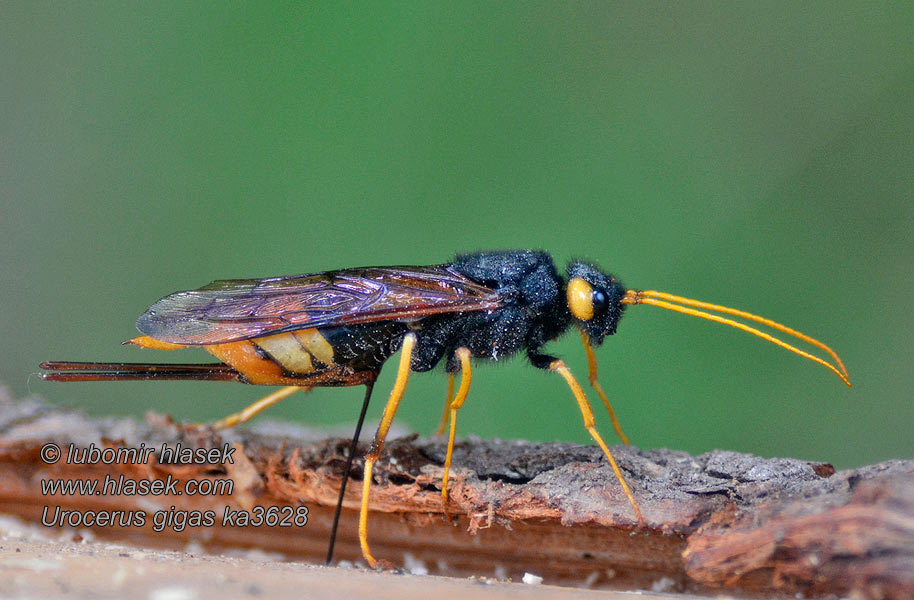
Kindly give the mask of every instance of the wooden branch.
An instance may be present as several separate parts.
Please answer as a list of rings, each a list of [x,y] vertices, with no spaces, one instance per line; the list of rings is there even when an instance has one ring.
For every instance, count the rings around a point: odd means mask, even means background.
[[[619,446],[612,449],[639,501],[647,524],[639,529],[625,497],[598,448],[578,445],[470,440],[458,443],[455,453],[448,522],[445,518],[440,493],[445,442],[411,437],[391,441],[376,468],[368,530],[374,554],[408,568],[449,575],[521,579],[528,572],[544,577],[547,583],[580,586],[703,592],[722,589],[756,593],[851,594],[869,598],[905,598],[914,594],[914,462],[894,461],[838,473],[829,465],[792,459],[765,459],[721,450],[694,457],[682,452]],[[143,423],[117,419],[94,420],[34,402],[0,401],[0,510],[39,522],[57,509],[77,511],[143,511],[148,517],[144,525],[94,527],[100,536],[160,547],[181,548],[192,540],[216,550],[232,547],[258,548],[317,562],[323,559],[349,441],[342,439],[310,441],[262,428],[220,432],[182,426],[154,414]],[[231,495],[42,495],[42,480],[73,479],[104,482],[105,477],[137,481],[174,481],[179,491],[187,481],[232,481]],[[51,442],[66,454],[71,443],[76,448],[155,448],[146,461],[136,464],[68,464],[64,457],[53,465],[42,459],[42,448]],[[308,507],[307,526],[221,526],[225,510],[251,510],[255,507]],[[336,554],[341,560],[360,560],[356,528],[361,485],[349,486]],[[167,464],[158,453],[164,444],[169,448],[232,448],[232,464]],[[216,516],[214,525],[153,531],[153,514],[212,510]],[[354,478],[360,480],[362,464],[356,459]]]

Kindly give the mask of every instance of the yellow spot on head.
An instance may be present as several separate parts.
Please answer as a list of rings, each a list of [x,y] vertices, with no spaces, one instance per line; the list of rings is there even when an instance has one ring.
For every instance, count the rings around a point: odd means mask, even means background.
[[[569,309],[574,317],[580,320],[585,321],[592,319],[594,315],[593,292],[593,288],[588,282],[581,278],[575,277],[570,280],[567,289],[567,301]]]

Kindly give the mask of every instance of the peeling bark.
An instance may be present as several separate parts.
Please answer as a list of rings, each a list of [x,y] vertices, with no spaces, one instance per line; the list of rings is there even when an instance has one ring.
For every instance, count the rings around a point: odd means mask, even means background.
[[[830,465],[793,459],[767,459],[720,450],[694,457],[682,452],[621,446],[612,449],[643,511],[646,526],[639,528],[627,500],[598,448],[573,444],[542,444],[471,439],[457,443],[448,509],[451,520],[446,520],[440,494],[445,441],[412,437],[391,440],[375,468],[368,533],[375,556],[441,574],[520,578],[533,571],[551,583],[597,587],[662,589],[676,591],[822,595],[855,593],[866,598],[906,598],[914,593],[914,462],[893,461],[837,473]],[[98,535],[162,547],[181,548],[192,539],[213,550],[234,547],[258,548],[312,561],[322,561],[349,443],[346,439],[311,440],[275,433],[268,427],[221,432],[182,426],[155,414],[142,423],[116,419],[95,420],[33,402],[0,402],[0,510],[38,521],[45,506],[74,510],[213,510],[220,517],[214,526],[155,532],[152,527],[96,528]],[[46,464],[39,451],[48,442],[81,447],[162,447],[217,448],[228,442],[235,448],[233,465],[164,464],[155,453],[143,464]],[[41,479],[103,479],[107,476],[150,480],[232,480],[233,494],[225,496],[41,496]],[[305,527],[221,527],[223,510],[307,505],[310,517]],[[336,552],[339,559],[358,560],[357,515],[362,486],[349,486]],[[362,462],[354,461],[354,480],[362,479]]]

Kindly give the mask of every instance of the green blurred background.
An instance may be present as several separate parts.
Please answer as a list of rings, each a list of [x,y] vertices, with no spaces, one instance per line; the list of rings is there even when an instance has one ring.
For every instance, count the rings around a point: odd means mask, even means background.
[[[269,390],[224,383],[50,384],[30,376],[42,359],[209,361],[201,350],[161,354],[118,345],[134,334],[134,319],[161,296],[220,278],[262,277],[372,264],[444,263],[457,251],[521,247],[548,248],[560,264],[581,255],[599,262],[630,286],[663,290],[749,310],[789,324],[834,346],[852,371],[852,390],[823,368],[729,328],[647,307],[629,310],[615,335],[598,350],[602,376],[631,439],[640,446],[704,451],[715,448],[826,460],[842,468],[914,454],[914,422],[911,299],[914,295],[914,3],[411,3],[43,3],[3,2],[0,23],[1,312],[0,379],[17,397],[32,393],[100,415],[140,415],[149,408],[187,420],[210,420],[239,409]],[[459,431],[490,437],[588,441],[573,400],[561,379],[532,369],[519,360],[478,369]],[[323,389],[281,404],[269,416],[321,425],[355,420],[361,389]],[[440,416],[446,378],[436,372],[413,377],[398,420],[428,435]],[[587,363],[576,335],[554,345],[584,379]],[[378,416],[394,373],[384,372],[372,412]],[[597,413],[605,433],[612,438],[605,414]]]

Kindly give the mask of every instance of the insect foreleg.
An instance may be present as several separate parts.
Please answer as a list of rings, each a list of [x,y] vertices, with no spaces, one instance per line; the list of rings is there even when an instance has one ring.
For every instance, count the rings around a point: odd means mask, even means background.
[[[583,329],[579,329],[580,334],[587,354],[589,371],[589,381],[591,385],[599,395],[610,416],[614,429],[616,433],[624,444],[629,445],[629,440],[622,430],[619,422],[608,398],[598,381],[598,372],[595,354],[586,333]]]
[[[639,524],[643,525],[644,520],[639,507],[617,464],[608,447],[596,429],[593,411],[580,385],[563,361],[559,359],[554,359],[548,364],[548,369],[561,375],[569,386],[579,406],[587,430],[600,447],[607,458],[611,466],[638,518]]]

